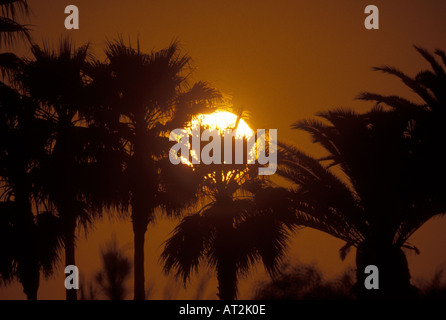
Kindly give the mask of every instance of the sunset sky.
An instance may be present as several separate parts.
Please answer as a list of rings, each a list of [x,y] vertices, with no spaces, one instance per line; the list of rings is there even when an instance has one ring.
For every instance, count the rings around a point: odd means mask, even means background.
[[[234,105],[250,112],[250,117],[245,121],[253,128],[278,128],[278,139],[292,142],[309,153],[316,155],[320,152],[311,142],[307,135],[290,129],[291,122],[312,116],[317,112],[339,107],[349,107],[358,111],[366,111],[374,105],[354,100],[358,93],[365,91],[414,97],[398,80],[372,71],[371,67],[385,65],[395,66],[412,76],[427,66],[425,61],[413,48],[414,43],[432,51],[436,48],[446,50],[446,1],[430,0],[375,0],[371,1],[353,0],[283,0],[277,1],[255,0],[166,0],[162,1],[138,0],[28,0],[31,11],[28,23],[32,25],[34,42],[55,43],[63,36],[71,36],[77,45],[89,42],[95,55],[102,58],[105,41],[116,39],[119,35],[136,43],[138,37],[144,50],[161,49],[178,39],[183,51],[192,57],[195,70],[190,81],[205,80],[231,97]],[[304,230],[294,236],[289,256],[291,262],[315,263],[329,277],[337,275],[346,268],[354,266],[354,251],[342,263],[337,250],[344,244],[340,241],[316,231]],[[87,239],[80,233],[76,259],[81,275],[90,280],[91,275],[100,268],[100,248],[116,234],[119,243],[132,258],[133,236],[129,221],[105,219],[89,231]],[[416,233],[409,241],[420,249],[421,254],[407,253],[413,278],[430,278],[440,266],[446,267],[446,217],[431,220]],[[154,285],[153,293],[149,298],[163,299],[169,297],[164,288],[176,282],[162,275],[159,257],[163,244],[176,222],[159,217],[155,225],[150,226],[146,236],[146,285]],[[39,299],[64,299],[63,269],[61,266],[50,281],[41,280]],[[377,5],[380,13],[380,30],[366,30],[364,26],[364,8],[370,4]],[[80,29],[68,31],[64,26],[66,5],[77,5],[80,12]],[[266,278],[260,266],[240,287],[240,298],[250,298],[253,281]],[[0,288],[0,298],[26,298],[19,284]],[[194,290],[183,290],[179,284],[179,292],[169,292],[171,298],[193,298]],[[203,298],[215,298],[215,284],[211,281]],[[27,55],[25,48],[18,48],[18,52]]]

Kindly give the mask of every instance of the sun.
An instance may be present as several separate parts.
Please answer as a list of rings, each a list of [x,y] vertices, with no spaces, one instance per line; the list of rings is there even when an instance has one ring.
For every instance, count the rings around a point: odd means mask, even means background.
[[[217,131],[223,138],[227,129],[232,130],[233,137],[237,140],[247,140],[254,137],[255,133],[244,120],[233,113],[226,111],[218,110],[209,114],[199,114],[195,116],[184,126],[185,133],[191,137],[196,137],[197,133],[196,129],[201,127],[204,130]],[[199,155],[194,148],[193,149],[190,140],[187,144],[190,153],[189,155],[195,163],[200,163]],[[190,166],[193,166],[191,161],[182,155],[181,158],[182,162]],[[254,148],[247,151],[250,156],[254,157]],[[178,142],[180,138],[179,136],[175,138]]]
[[[235,114],[227,111],[215,111],[214,113],[208,114],[201,114],[194,116],[188,125],[186,129],[189,133],[193,131],[191,130],[196,127],[201,125],[203,128],[213,130],[218,130],[222,135],[226,129],[231,129],[236,131],[236,138],[249,138],[255,133],[249,126],[242,118],[238,118]],[[237,129],[235,127],[238,121]]]

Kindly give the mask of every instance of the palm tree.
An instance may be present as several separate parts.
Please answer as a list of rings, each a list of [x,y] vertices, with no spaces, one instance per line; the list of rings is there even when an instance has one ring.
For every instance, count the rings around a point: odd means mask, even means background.
[[[57,260],[60,246],[60,236],[57,231],[59,223],[51,208],[46,207],[35,185],[36,178],[47,141],[46,129],[36,115],[37,105],[30,99],[23,95],[18,77],[24,62],[11,52],[0,53],[0,69],[3,79],[7,76],[8,83],[0,81],[0,113],[1,123],[0,186],[2,190],[0,197],[0,241],[1,245],[0,274],[3,281],[8,281],[15,277],[20,281],[28,299],[36,300],[41,270],[47,277],[52,273],[54,264]],[[19,39],[25,39],[30,41],[29,29],[15,21],[19,14],[28,15],[27,0],[6,0],[0,2],[0,46],[10,46]]]
[[[106,63],[97,63],[99,77],[96,86],[99,91],[105,93],[99,102],[102,119],[108,127],[118,132],[126,152],[124,159],[125,175],[122,184],[128,188],[129,199],[134,236],[134,298],[140,300],[145,298],[144,251],[145,234],[149,223],[153,221],[155,210],[160,207],[169,208],[175,203],[175,196],[166,191],[163,175],[169,175],[169,169],[165,170],[165,164],[168,157],[168,134],[171,129],[183,127],[193,114],[200,113],[209,108],[213,102],[220,99],[221,95],[205,83],[199,82],[191,86],[187,86],[188,56],[180,54],[177,43],[173,43],[166,49],[145,53],[141,50],[139,42],[136,48],[125,44],[121,38],[116,41],[108,43],[106,53],[107,59]]]
[[[197,272],[200,262],[206,260],[209,267],[216,270],[218,283],[218,297],[223,300],[234,300],[237,296],[237,284],[240,276],[246,274],[256,262],[262,261],[267,271],[272,275],[276,274],[285,251],[287,239],[296,222],[296,217],[293,212],[289,211],[286,202],[276,202],[275,199],[284,199],[278,195],[283,194],[283,189],[272,188],[265,179],[258,176],[256,165],[246,165],[214,164],[212,165],[193,165],[196,175],[201,177],[201,195],[204,205],[196,212],[185,217],[175,229],[172,236],[166,241],[162,257],[165,273],[173,272],[186,284],[193,272]]]
[[[411,174],[415,169],[411,156],[412,140],[405,134],[408,118],[393,112],[387,112],[375,107],[370,113],[358,114],[352,111],[338,110],[318,114],[329,123],[313,120],[306,120],[295,123],[293,127],[310,133],[314,141],[324,148],[328,155],[321,159],[315,159],[292,146],[282,143],[280,148],[281,156],[278,173],[295,184],[290,193],[295,211],[308,216],[308,221],[305,225],[318,229],[345,241],[346,245],[340,250],[342,259],[352,246],[356,247],[357,281],[357,289],[360,297],[397,297],[414,295],[414,290],[410,283],[410,274],[406,258],[402,248],[416,249],[408,243],[410,236],[425,222],[436,214],[435,210],[419,203],[414,195],[417,188],[412,180]],[[375,265],[379,268],[380,290],[365,291],[363,284],[365,277],[364,270],[367,265]]]
[[[110,300],[123,300],[127,294],[125,284],[126,281],[130,275],[131,271],[131,262],[117,246],[116,238],[113,238],[107,247],[101,253],[103,265],[103,272],[102,270],[96,273],[95,279],[101,289]]]
[[[28,27],[20,24],[16,20],[19,15],[29,15],[27,0],[0,0],[0,10],[1,14],[0,19],[0,47],[10,47],[19,40],[26,40],[30,43],[31,39]],[[17,70],[20,60],[13,52],[2,52],[0,55],[0,71],[4,81],[7,75],[9,81],[13,80],[13,72]]]
[[[92,191],[97,185],[97,164],[94,160],[97,152],[96,145],[98,131],[88,125],[89,107],[86,90],[87,81],[84,71],[87,65],[88,45],[74,48],[69,39],[61,40],[58,50],[52,49],[45,45],[42,49],[39,45],[32,46],[31,50],[33,57],[25,61],[20,79],[24,92],[38,104],[38,116],[45,124],[48,134],[48,142],[45,155],[37,179],[41,193],[45,195],[46,199],[57,208],[63,235],[63,243],[65,251],[65,265],[75,265],[75,252],[76,230],[80,222],[86,227],[91,220],[93,212],[101,212],[91,207]],[[77,298],[76,290],[67,290],[67,299],[73,300]]]
[[[331,280],[324,278],[324,274],[314,265],[309,265],[304,264],[300,265],[285,265],[280,275],[275,279],[260,284],[256,289],[253,299],[256,300],[348,300],[354,298],[352,289],[355,281],[354,277],[354,273],[352,269],[347,269],[335,279]]]
[[[0,277],[7,282],[16,276],[22,285],[27,298],[33,300],[37,299],[37,291],[39,286],[40,270],[48,277],[52,272],[54,264],[57,260],[60,247],[60,237],[57,231],[59,224],[58,220],[51,208],[46,207],[36,186],[36,180],[47,141],[46,129],[42,122],[36,117],[36,105],[28,98],[22,95],[16,90],[0,82],[0,117],[1,121],[0,160],[0,187],[2,191],[0,197],[0,245],[2,254],[0,258]]]
[[[16,21],[19,15],[28,15],[28,6],[26,0],[0,0],[0,10],[1,14],[0,19],[0,45],[11,46],[15,42],[20,39],[30,41],[30,36],[28,26],[20,24]]]
[[[421,70],[415,77],[411,77],[396,68],[386,66],[374,68],[375,71],[379,71],[396,77],[400,80],[419,97],[419,102],[413,102],[400,96],[390,95],[383,95],[366,92],[359,95],[359,99],[375,102],[388,107],[395,112],[402,115],[408,120],[405,134],[411,137],[414,166],[420,168],[411,173],[416,188],[413,193],[420,205],[426,206],[426,210],[432,210],[438,213],[446,212],[445,192],[446,170],[444,169],[442,145],[446,137],[443,127],[443,120],[446,115],[446,72],[444,66],[446,62],[446,53],[438,48],[435,52],[436,57],[423,48],[414,46],[418,52],[429,64],[432,70]],[[439,57],[441,62],[436,61]]]

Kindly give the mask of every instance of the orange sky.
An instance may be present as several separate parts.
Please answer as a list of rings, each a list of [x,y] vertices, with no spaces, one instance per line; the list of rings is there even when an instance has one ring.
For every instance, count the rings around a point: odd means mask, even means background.
[[[435,0],[375,0],[371,1],[349,0],[293,0],[270,1],[262,0],[188,0],[145,1],[141,0],[29,0],[32,13],[30,20],[34,30],[33,35],[36,42],[43,40],[55,42],[62,36],[69,35],[79,44],[90,41],[95,53],[100,55],[105,39],[114,39],[120,34],[135,40],[138,34],[144,49],[160,49],[168,45],[172,40],[179,39],[185,52],[190,55],[196,68],[192,80],[206,80],[233,97],[234,104],[251,112],[251,118],[246,121],[254,128],[278,128],[279,139],[290,140],[309,152],[318,152],[305,135],[289,129],[290,124],[296,120],[314,115],[318,111],[339,107],[349,107],[362,111],[369,109],[371,104],[354,101],[354,97],[362,90],[413,97],[397,80],[372,72],[370,67],[385,64],[396,66],[412,75],[427,65],[411,46],[416,43],[430,50],[437,48],[446,49],[444,38],[446,27],[446,2]],[[343,243],[316,231],[304,231],[295,236],[289,257],[306,262],[315,262],[328,276],[335,275],[346,267],[353,265],[354,253],[344,263],[340,262],[337,250]],[[422,251],[419,256],[407,253],[413,277],[430,277],[442,263],[446,267],[445,243],[446,219],[440,218],[430,222],[414,235],[410,241]],[[99,248],[111,238],[112,231],[116,232],[120,243],[132,256],[132,235],[129,223],[106,221],[96,225],[86,241],[81,234],[77,254],[79,270],[87,277],[99,267]],[[158,259],[162,244],[174,223],[160,219],[158,224],[147,232],[146,271],[148,282],[156,280],[153,298],[163,298],[166,281],[160,274]],[[64,298],[63,269],[59,269],[54,279],[42,282],[38,298]],[[80,30],[67,31],[64,27],[64,7],[71,4],[78,5],[80,12]],[[380,30],[367,31],[364,27],[364,7],[374,3],[380,10]],[[19,285],[0,289],[0,298],[24,298]],[[241,298],[249,298],[249,286],[245,284],[264,275],[260,267],[258,272],[242,286]],[[215,285],[211,282],[205,296],[215,298]],[[169,297],[192,297],[193,293],[183,291]]]

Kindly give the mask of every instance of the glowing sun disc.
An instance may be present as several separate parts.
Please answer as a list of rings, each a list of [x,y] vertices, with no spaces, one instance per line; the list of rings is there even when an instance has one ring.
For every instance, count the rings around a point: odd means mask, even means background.
[[[218,130],[222,135],[226,129],[232,129],[236,131],[236,138],[244,137],[248,138],[252,136],[254,132],[244,120],[240,118],[238,124],[237,128],[235,128],[237,121],[237,116],[231,112],[225,111],[217,111],[210,114],[201,114],[194,117],[190,123],[187,129],[188,131],[200,125],[207,129],[214,130]]]

